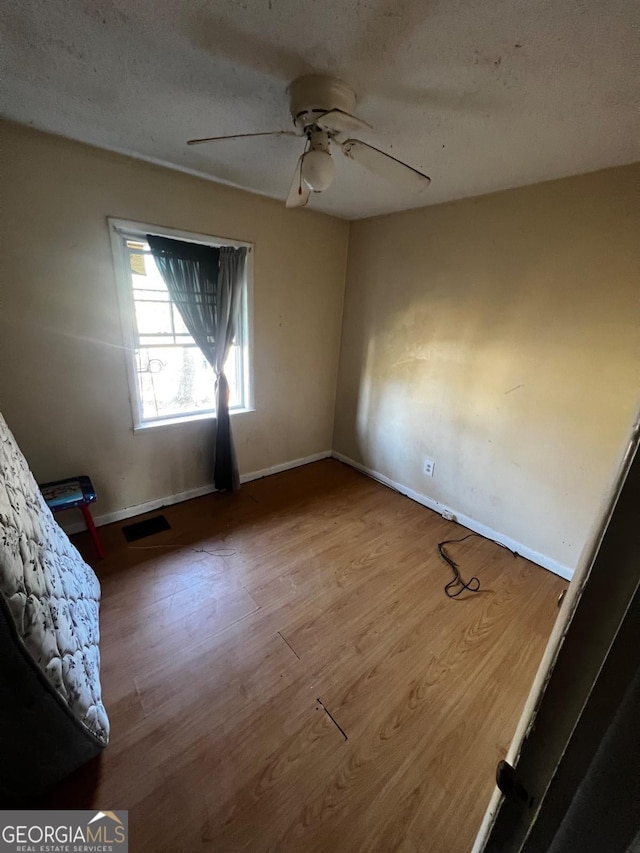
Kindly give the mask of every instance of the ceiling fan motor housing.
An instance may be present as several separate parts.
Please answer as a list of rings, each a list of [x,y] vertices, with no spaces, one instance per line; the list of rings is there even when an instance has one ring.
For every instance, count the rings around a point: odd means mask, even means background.
[[[354,91],[341,80],[326,75],[307,75],[298,78],[291,83],[288,89],[290,100],[290,111],[295,125],[303,134],[308,127],[313,126],[319,116],[334,109],[338,109],[349,114],[353,114],[356,103],[356,96]]]

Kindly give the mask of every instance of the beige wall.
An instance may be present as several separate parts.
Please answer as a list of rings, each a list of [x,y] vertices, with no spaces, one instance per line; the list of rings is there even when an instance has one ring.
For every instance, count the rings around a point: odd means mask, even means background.
[[[13,125],[3,123],[3,232],[0,341],[0,408],[40,481],[89,472],[99,493],[98,515],[211,483],[212,422],[202,422],[133,434],[115,281],[106,216],[110,216],[254,242],[254,326],[255,412],[232,417],[241,473],[252,472],[330,449],[348,235],[347,222],[307,211],[287,211],[283,204],[176,172]]]
[[[463,514],[563,566],[573,568],[614,471],[640,401],[640,166],[636,165],[444,205],[352,223],[351,230],[334,437],[334,449],[403,485]],[[433,480],[421,474],[425,455],[437,461]]]

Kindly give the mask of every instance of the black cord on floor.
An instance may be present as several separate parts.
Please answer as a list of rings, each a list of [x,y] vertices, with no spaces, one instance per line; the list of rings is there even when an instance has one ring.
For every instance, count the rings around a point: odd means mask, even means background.
[[[446,540],[438,544],[438,551],[442,559],[451,567],[454,577],[445,585],[444,591],[448,598],[456,598],[463,592],[467,590],[471,592],[478,592],[480,588],[480,582],[478,578],[474,576],[468,582],[464,582],[461,577],[458,566],[447,554],[444,550],[444,545],[460,542],[478,534],[471,533],[459,539]],[[450,592],[451,588],[459,585],[459,589],[455,592]]]
[[[451,567],[454,577],[445,585],[444,591],[448,598],[457,598],[463,591],[476,592],[480,591],[480,582],[478,578],[474,576],[467,582],[463,581],[458,566],[454,561],[444,550],[444,546],[449,544],[458,543],[472,537],[479,537],[481,534],[474,533],[470,533],[458,539],[446,540],[442,542],[438,543],[438,551],[443,560]],[[495,544],[510,551],[515,557],[519,556],[517,552],[513,551],[501,543],[495,541]],[[451,588],[457,586],[460,588],[455,592],[450,592]]]

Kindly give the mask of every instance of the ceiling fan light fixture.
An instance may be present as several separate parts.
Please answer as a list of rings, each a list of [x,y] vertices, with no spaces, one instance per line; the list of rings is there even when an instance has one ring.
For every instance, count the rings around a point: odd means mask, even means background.
[[[312,149],[305,154],[302,162],[301,175],[302,179],[309,189],[316,192],[320,192],[329,188],[333,181],[335,173],[335,166],[331,154],[327,151],[320,149]]]
[[[311,192],[319,193],[329,189],[335,178],[335,166],[331,154],[331,143],[338,144],[343,155],[357,162],[371,173],[408,192],[420,192],[430,184],[430,178],[419,170],[373,146],[355,138],[343,139],[353,132],[364,129],[372,130],[371,125],[352,114],[356,104],[356,93],[339,79],[323,75],[306,75],[295,80],[289,85],[290,111],[296,131],[263,131],[188,140],[189,145],[242,138],[292,135],[306,138],[304,151],[298,159],[285,204],[287,208],[304,207],[309,201]]]

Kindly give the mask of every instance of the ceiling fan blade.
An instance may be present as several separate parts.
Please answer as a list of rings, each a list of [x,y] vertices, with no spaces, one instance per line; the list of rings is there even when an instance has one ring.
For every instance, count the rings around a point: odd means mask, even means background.
[[[292,208],[305,206],[308,202],[311,191],[302,179],[302,165],[304,153],[297,162],[293,178],[285,204],[286,208]]]
[[[286,135],[291,136],[297,136],[299,135],[291,131],[275,131],[271,132],[247,133],[213,137],[193,139],[187,141],[187,145],[193,145],[223,140],[243,138],[269,136],[282,136]]]
[[[356,132],[365,129],[372,129],[371,125],[355,116],[340,109],[333,109],[321,115],[316,121],[317,126],[325,130],[332,131],[339,133],[345,133]]]
[[[342,152],[349,158],[359,163],[373,173],[409,190],[416,191],[424,190],[432,181],[429,177],[399,160],[359,140],[349,139],[342,144]]]

